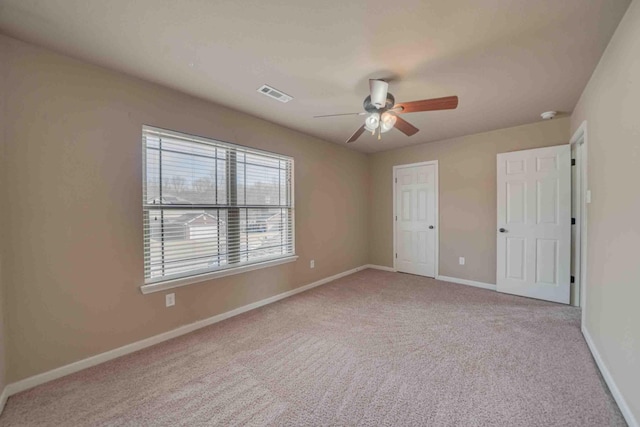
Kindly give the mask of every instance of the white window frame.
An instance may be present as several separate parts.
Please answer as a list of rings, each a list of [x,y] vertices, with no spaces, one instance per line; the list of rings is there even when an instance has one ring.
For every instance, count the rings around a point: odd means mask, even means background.
[[[267,258],[263,261],[201,273],[197,273],[175,278],[163,279],[144,280],[144,284],[139,288],[143,294],[148,294],[157,292],[223,277],[239,274],[264,268],[275,266],[296,261],[299,257],[296,255],[295,240],[295,163],[292,157],[284,155],[237,144],[170,130],[144,125],[142,130],[148,129],[150,130],[180,137],[188,137],[196,140],[201,139],[205,141],[211,141],[232,148],[248,149],[256,153],[263,153],[270,156],[277,156],[291,161],[291,182],[290,186],[291,208],[291,241],[292,253],[288,255],[282,256],[275,258]],[[142,180],[144,186],[146,178],[146,172],[145,171]],[[146,158],[143,154],[143,163],[146,163]],[[146,237],[143,230],[143,239]]]

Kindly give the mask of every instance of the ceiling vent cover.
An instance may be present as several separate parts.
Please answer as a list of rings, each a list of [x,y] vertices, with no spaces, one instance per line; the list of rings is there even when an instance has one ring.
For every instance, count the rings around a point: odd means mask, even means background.
[[[262,85],[257,91],[267,96],[277,100],[284,103],[291,101],[294,98],[274,88],[267,85]]]

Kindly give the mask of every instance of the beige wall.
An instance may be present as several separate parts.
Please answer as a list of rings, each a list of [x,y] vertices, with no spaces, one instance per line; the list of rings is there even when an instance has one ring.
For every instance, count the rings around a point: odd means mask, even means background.
[[[3,48],[1,60],[7,67],[6,96],[6,168],[3,185],[7,187],[2,204],[7,220],[4,269],[8,350],[8,381],[14,381],[226,311],[368,263],[368,156],[165,88],[58,55],[0,35]],[[138,289],[143,282],[142,189],[141,127],[145,124],[221,139],[284,154],[295,157],[296,236],[297,262],[175,289],[177,306],[165,309],[163,292],[143,296]],[[296,108],[295,102],[284,106],[265,99],[265,108]],[[309,259],[315,259],[316,269],[309,269]]]
[[[6,385],[6,355],[7,351],[6,346],[5,322],[4,317],[5,317],[4,290],[4,285],[2,277],[2,261],[0,258],[0,394],[2,393]]]
[[[506,152],[569,143],[569,118],[562,118],[553,120],[430,143],[374,154],[371,160],[372,193],[371,204],[371,229],[370,260],[372,264],[393,266],[392,177],[392,166],[434,160],[439,161],[439,213],[440,231],[439,274],[452,277],[496,284],[496,153]],[[465,256],[466,265],[460,266],[457,259]]]
[[[592,203],[588,205],[588,261],[586,298],[586,326],[603,360],[637,420],[640,421],[640,312],[637,305],[640,300],[640,195],[637,187],[640,182],[640,3],[636,0],[631,4],[580,99],[571,118],[572,133],[586,120],[588,152],[588,185],[592,192]]]
[[[5,380],[6,370],[6,344],[5,323],[3,267],[3,247],[2,243],[5,239],[4,234],[4,203],[0,203],[0,393],[2,393],[6,384]],[[4,163],[5,159],[5,140],[4,136],[5,132],[5,84],[6,80],[5,75],[7,69],[5,62],[0,60],[0,200],[6,200],[4,196],[5,183],[7,182],[4,176],[5,167]],[[0,58],[3,58],[5,45],[0,42]]]

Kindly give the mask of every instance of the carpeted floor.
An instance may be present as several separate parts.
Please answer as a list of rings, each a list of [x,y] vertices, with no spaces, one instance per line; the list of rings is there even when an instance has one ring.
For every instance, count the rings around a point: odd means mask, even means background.
[[[626,425],[598,372],[579,329],[580,310],[573,308],[410,275],[367,270],[156,346],[55,381],[11,397],[0,420],[2,426],[27,425],[75,426],[90,425],[190,425],[277,425],[300,426],[322,425],[451,426],[599,426]]]

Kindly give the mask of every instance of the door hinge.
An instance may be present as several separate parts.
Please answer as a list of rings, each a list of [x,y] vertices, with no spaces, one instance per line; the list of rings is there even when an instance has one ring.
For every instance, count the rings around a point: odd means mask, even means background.
[[[571,224],[574,225],[576,224],[576,220],[575,218],[571,218]]]
[[[397,252],[395,255],[395,258],[397,258]]]
[[[395,221],[397,221],[397,216],[395,216]]]
[[[571,166],[575,166],[576,164],[576,159],[571,159]]]
[[[397,178],[395,178],[395,183],[397,183]]]
[[[575,283],[575,278],[576,277],[572,276],[570,278],[570,283]]]

